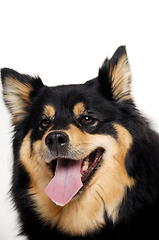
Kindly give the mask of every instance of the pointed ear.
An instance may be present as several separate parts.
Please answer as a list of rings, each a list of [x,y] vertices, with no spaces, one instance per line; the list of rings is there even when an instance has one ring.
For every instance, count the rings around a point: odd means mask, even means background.
[[[4,69],[1,69],[1,77],[3,89],[3,95],[4,101],[10,112],[12,117],[12,124],[15,125],[25,117],[31,104],[33,99],[37,94],[42,87],[44,86],[42,82],[39,77],[35,78],[27,75],[21,74],[11,69],[6,68],[2,68]]]
[[[99,70],[99,74],[98,78],[100,82],[101,88],[104,93],[109,99],[114,100],[118,103],[122,101],[126,101],[132,102],[131,89],[130,85],[131,81],[131,73],[129,65],[125,46],[120,46],[116,51],[110,60],[106,59],[102,66]]]

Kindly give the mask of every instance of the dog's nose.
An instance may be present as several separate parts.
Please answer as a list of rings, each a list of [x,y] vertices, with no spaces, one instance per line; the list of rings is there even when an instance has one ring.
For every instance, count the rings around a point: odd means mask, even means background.
[[[65,150],[67,147],[69,142],[69,138],[67,134],[63,132],[59,131],[55,131],[57,132],[52,132],[47,135],[45,140],[45,144],[47,145],[50,150],[58,152]]]

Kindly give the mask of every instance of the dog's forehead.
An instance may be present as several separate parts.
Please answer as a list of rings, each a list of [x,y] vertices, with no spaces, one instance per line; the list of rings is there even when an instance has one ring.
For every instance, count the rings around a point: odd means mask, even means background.
[[[83,114],[86,109],[85,107],[85,103],[81,101],[80,102],[74,103],[72,110],[73,114],[77,116]],[[44,114],[49,117],[52,118],[50,117],[55,116],[56,112],[57,111],[58,111],[53,104],[48,104],[44,106],[43,114]]]
[[[90,89],[89,89],[83,85],[65,85],[61,86],[53,87],[47,89],[47,94],[45,91],[43,111],[45,115],[51,116],[58,112],[65,111],[67,110],[73,112],[74,115],[79,115],[83,113],[86,109],[86,105],[88,104],[88,97],[90,94]]]
[[[97,116],[97,115],[103,118],[104,114],[108,115],[114,115],[115,111],[115,107],[113,103],[106,98],[106,97],[102,95],[97,87],[94,83],[86,84],[68,85],[64,85],[52,87],[47,87],[46,91],[44,92],[42,97],[43,107],[44,114],[51,117],[51,116],[55,116],[59,118],[73,117],[72,116],[72,114],[78,117],[82,114],[87,112],[91,112]]]

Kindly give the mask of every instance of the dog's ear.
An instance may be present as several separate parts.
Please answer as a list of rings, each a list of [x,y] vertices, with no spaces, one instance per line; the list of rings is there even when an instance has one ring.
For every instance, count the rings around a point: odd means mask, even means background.
[[[10,112],[12,117],[12,124],[15,125],[25,117],[31,104],[33,99],[44,85],[43,84],[40,78],[35,78],[31,76],[27,75],[21,74],[11,69],[6,68],[2,68],[4,69],[1,69],[1,77],[3,89],[3,95],[4,101]]]
[[[120,46],[116,51],[110,60],[106,59],[102,66],[99,70],[99,73],[98,78],[100,82],[100,88],[107,98],[113,100],[118,103],[122,101],[127,101],[132,102],[131,90],[130,86],[131,80],[131,73],[125,46]]]

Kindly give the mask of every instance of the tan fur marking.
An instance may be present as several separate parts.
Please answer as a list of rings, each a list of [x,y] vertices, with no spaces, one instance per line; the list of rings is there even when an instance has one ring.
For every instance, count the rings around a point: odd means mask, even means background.
[[[55,111],[56,113],[55,107],[52,105],[46,105],[44,109],[44,114],[49,117],[51,118],[55,116]]]
[[[18,80],[11,77],[7,77],[5,80],[4,91],[4,99],[9,105],[10,110],[12,115],[12,123],[13,125],[20,121],[24,116],[26,113],[26,106],[27,106],[31,103],[30,100],[30,93],[33,89],[31,85],[29,83],[25,83],[25,84],[19,82]]]
[[[79,102],[75,104],[73,110],[74,114],[78,116],[78,115],[82,114],[85,110],[85,106],[83,102]]]
[[[102,146],[105,150],[101,165],[94,175],[89,183],[83,192],[68,203],[64,207],[60,207],[53,203],[44,192],[45,188],[52,179],[52,174],[45,162],[47,155],[44,142],[47,133],[44,135],[43,140],[35,142],[32,147],[33,149],[31,153],[30,141],[31,131],[25,137],[20,150],[20,160],[25,167],[31,178],[30,189],[28,189],[29,193],[33,194],[32,197],[36,203],[36,208],[38,212],[44,220],[54,226],[56,225],[61,231],[74,236],[77,235],[84,235],[88,233],[91,233],[100,228],[105,224],[104,217],[104,211],[106,210],[109,217],[115,222],[118,216],[118,210],[125,194],[126,188],[131,188],[134,184],[134,180],[129,177],[125,168],[125,157],[132,144],[132,138],[129,132],[123,127],[118,124],[113,124],[118,134],[118,141],[109,135],[103,135],[83,133],[75,126],[71,124],[68,130],[64,131],[70,136],[70,149],[76,157],[77,160],[85,157],[91,153],[95,149]]]
[[[116,129],[118,133],[118,139],[119,137],[118,144],[116,141],[112,142],[113,138],[107,146],[107,150],[105,153],[103,157],[104,161],[102,168],[97,173],[92,181],[93,182],[95,182],[96,190],[104,201],[108,216],[112,218],[113,222],[115,222],[117,218],[119,208],[124,196],[126,188],[127,187],[131,188],[134,184],[134,180],[129,177],[126,171],[125,166],[125,157],[127,152],[131,146],[132,142],[132,138],[128,131],[124,128],[117,124],[113,124]]]
[[[40,183],[40,187],[45,185],[50,179],[50,178],[52,175],[51,171],[50,171],[45,162],[42,155],[37,153],[40,153],[41,143],[41,141],[40,140],[34,143],[33,146],[33,152],[31,152],[31,142],[30,138],[32,130],[31,132],[31,129],[24,139],[21,147],[20,154],[20,160],[21,162],[25,167],[31,178],[32,185],[34,186],[34,189],[38,190],[39,186],[39,182]]]
[[[110,66],[110,75],[109,73],[112,83],[112,88],[115,99],[119,101],[124,100],[122,99],[127,100],[131,99],[132,101],[132,97],[130,93],[130,89],[131,73],[127,57],[128,56],[124,55],[118,61],[117,65],[113,66]]]

